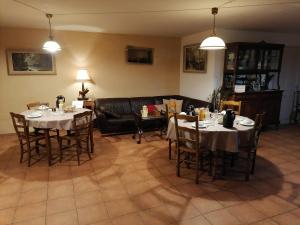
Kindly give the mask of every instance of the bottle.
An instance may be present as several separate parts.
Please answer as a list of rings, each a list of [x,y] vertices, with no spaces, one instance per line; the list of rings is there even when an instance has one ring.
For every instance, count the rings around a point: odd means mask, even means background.
[[[63,111],[63,107],[64,103],[63,105],[63,100],[59,100],[59,111]]]

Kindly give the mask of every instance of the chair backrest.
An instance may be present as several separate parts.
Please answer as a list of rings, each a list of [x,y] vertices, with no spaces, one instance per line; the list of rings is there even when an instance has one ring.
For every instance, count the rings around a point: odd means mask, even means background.
[[[220,108],[220,110],[232,109],[235,113],[236,115],[240,115],[241,107],[241,101],[221,101]]]
[[[49,103],[47,102],[32,102],[30,103],[29,104],[28,102],[27,107],[29,111],[30,109],[38,107],[42,105],[45,105],[49,107]]]
[[[29,137],[29,130],[28,121],[26,120],[24,115],[18,114],[11,112],[10,113],[12,120],[15,131],[19,139],[19,140],[24,139],[28,139]]]
[[[84,105],[84,101],[77,100],[79,101],[75,100],[77,101],[72,101],[72,106],[75,106],[76,109],[82,109]]]
[[[199,150],[199,124],[198,117],[196,116],[180,115],[176,113],[175,113],[174,117],[175,121],[176,137],[177,141],[177,146],[179,147],[181,146],[188,147],[195,150],[195,151]],[[188,122],[194,122],[195,124],[195,128],[191,128],[179,125],[178,120],[184,120]]]
[[[75,135],[78,137],[82,137],[85,136],[89,137],[92,127],[92,111],[85,111],[85,112],[74,115],[73,120],[73,130],[75,131]]]
[[[262,130],[265,114],[266,113],[262,113],[260,114],[256,114],[255,122],[254,127],[254,141],[253,139],[254,143],[254,147],[257,147],[260,135],[260,134]]]

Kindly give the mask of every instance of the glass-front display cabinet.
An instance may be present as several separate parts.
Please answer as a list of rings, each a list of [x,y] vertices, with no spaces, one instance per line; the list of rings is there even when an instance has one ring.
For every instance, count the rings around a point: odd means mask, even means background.
[[[280,106],[281,104],[282,93],[279,82],[284,45],[267,43],[262,41],[258,43],[250,43],[242,42],[228,43],[226,44],[227,48],[225,52],[223,82],[223,90],[226,91],[229,99],[238,101],[242,101],[241,114],[254,119],[256,114],[264,112],[267,114],[265,124],[267,125],[272,124],[279,125]]]
[[[284,45],[280,44],[270,44],[265,42],[255,43],[236,42],[227,44],[227,49],[225,53],[225,59],[223,83],[223,88],[228,89],[235,90],[235,85],[245,85],[245,91],[261,91],[273,89],[280,89],[279,80],[280,71]]]

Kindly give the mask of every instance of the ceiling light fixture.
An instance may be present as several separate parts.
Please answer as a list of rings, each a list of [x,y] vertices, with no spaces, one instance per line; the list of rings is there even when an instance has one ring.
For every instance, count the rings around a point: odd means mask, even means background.
[[[215,27],[215,17],[218,12],[218,8],[214,7],[213,9],[212,7],[212,13],[214,17],[213,22],[213,33],[208,37],[204,39],[200,45],[200,49],[207,50],[218,50],[225,49],[226,47],[225,42],[220,38],[216,36]]]
[[[46,14],[47,19],[48,17],[49,25],[49,40],[44,43],[43,48],[45,50],[51,53],[54,53],[61,50],[61,48],[59,44],[55,41],[53,39],[51,23],[51,18],[54,16],[51,14]]]

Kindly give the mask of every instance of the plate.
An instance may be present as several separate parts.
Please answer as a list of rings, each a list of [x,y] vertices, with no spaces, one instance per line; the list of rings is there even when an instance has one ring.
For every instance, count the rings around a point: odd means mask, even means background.
[[[32,113],[26,116],[29,118],[37,118],[42,116],[44,114],[40,113]]]
[[[45,105],[42,105],[37,108],[40,110],[44,110],[49,109],[49,107]]]
[[[254,121],[248,120],[243,120],[239,122],[241,123],[240,124],[244,126],[254,126]]]
[[[198,128],[199,127],[200,128],[204,128],[208,127],[204,124],[199,124]],[[192,125],[193,128],[196,128],[196,125]]]

